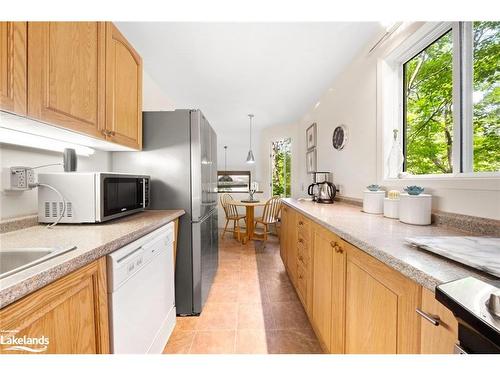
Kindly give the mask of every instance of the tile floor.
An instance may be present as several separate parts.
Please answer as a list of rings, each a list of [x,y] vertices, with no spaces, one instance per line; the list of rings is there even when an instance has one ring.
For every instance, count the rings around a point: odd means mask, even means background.
[[[226,234],[226,239],[219,241],[219,269],[202,314],[198,317],[178,317],[175,329],[163,353],[176,354],[200,354],[204,353],[221,354],[239,353],[243,354],[314,353],[322,353],[321,349],[303,308],[290,282],[280,257],[278,240],[272,236],[265,245],[259,241],[251,241],[244,246]]]

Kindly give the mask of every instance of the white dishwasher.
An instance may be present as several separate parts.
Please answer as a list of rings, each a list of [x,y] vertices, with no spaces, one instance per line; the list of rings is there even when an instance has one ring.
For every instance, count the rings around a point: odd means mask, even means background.
[[[108,296],[110,312],[110,340],[112,353],[125,354],[161,353],[173,330],[176,318],[174,280],[174,265],[173,250],[174,228],[173,222],[162,227],[112,253],[107,256],[108,286]]]

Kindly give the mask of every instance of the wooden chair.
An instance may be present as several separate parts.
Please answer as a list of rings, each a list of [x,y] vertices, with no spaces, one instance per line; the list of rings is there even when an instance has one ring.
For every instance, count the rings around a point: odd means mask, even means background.
[[[225,213],[226,221],[224,229],[220,239],[223,239],[226,232],[228,232],[236,234],[238,241],[241,241],[244,234],[241,229],[239,221],[243,219],[246,223],[246,215],[242,215],[238,213],[237,206],[231,203],[234,200],[231,195],[226,193],[220,196],[220,201]],[[228,229],[228,225],[230,221],[233,221],[233,229]]]
[[[262,233],[264,242],[265,240],[266,242],[268,233],[272,233],[269,231],[272,224],[275,228],[276,232],[278,235],[278,230],[277,226],[279,222],[280,213],[282,204],[280,196],[274,196],[267,201],[264,207],[263,214],[262,216],[255,219],[255,223],[254,227],[256,230],[259,224],[263,226],[264,232]]]

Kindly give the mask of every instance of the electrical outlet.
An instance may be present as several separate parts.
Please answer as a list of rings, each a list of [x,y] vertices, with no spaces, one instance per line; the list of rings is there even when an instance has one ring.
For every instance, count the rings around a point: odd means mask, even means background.
[[[8,172],[9,176],[8,181],[7,190],[13,190],[22,191],[32,189],[28,186],[34,182],[34,170],[29,167],[17,166],[19,167],[11,167]]]
[[[26,170],[27,187],[28,187],[33,184],[35,184],[35,174],[33,169],[31,168],[30,168]]]

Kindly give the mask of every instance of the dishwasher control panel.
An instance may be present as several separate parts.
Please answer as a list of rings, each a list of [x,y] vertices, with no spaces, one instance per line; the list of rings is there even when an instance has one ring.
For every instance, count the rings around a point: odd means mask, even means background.
[[[136,273],[154,259],[157,255],[166,250],[169,246],[173,246],[174,234],[173,222],[162,227],[131,243],[112,253],[107,256],[108,282],[108,291],[111,292],[119,288]]]

